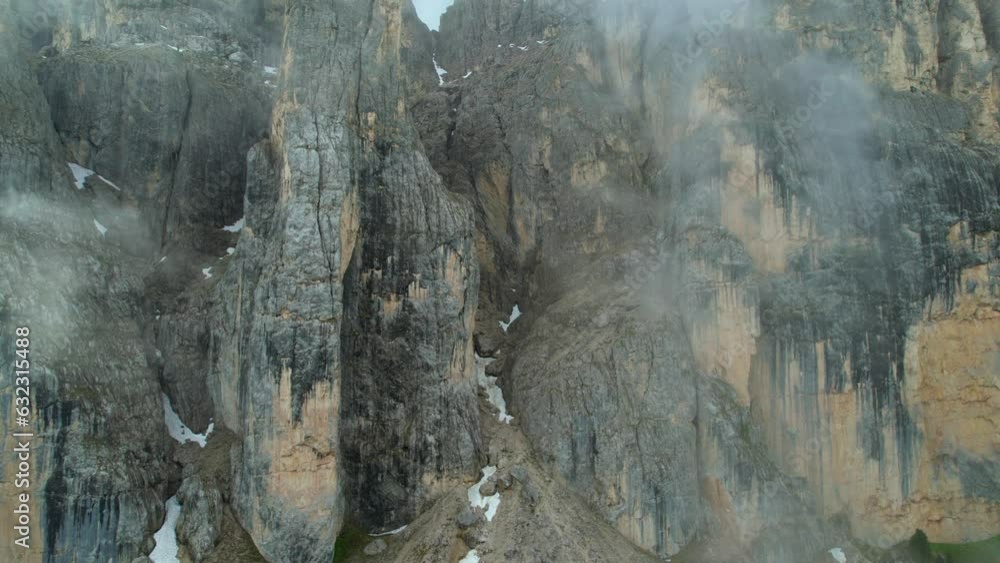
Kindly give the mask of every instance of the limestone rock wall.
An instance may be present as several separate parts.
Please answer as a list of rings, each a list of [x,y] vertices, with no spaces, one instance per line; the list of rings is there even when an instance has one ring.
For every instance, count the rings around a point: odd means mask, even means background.
[[[0,245],[6,263],[0,274],[0,315],[4,340],[12,343],[16,326],[30,327],[30,365],[31,413],[28,427],[14,426],[14,347],[3,347],[2,428],[4,432],[2,492],[12,503],[18,493],[30,493],[30,550],[15,546],[13,512],[4,513],[2,558],[12,561],[62,561],[130,559],[146,552],[151,531],[163,514],[159,497],[173,473],[155,375],[144,360],[139,318],[142,294],[141,221],[127,198],[99,180],[77,189],[52,123],[50,109],[7,17],[8,5],[0,5],[4,14],[0,56],[6,76],[0,176]],[[13,432],[31,432],[30,486],[17,489]]]
[[[241,457],[233,466],[237,514],[267,557],[280,561],[328,560],[344,516],[373,527],[400,527],[439,492],[440,481],[474,474],[478,466],[478,438],[471,341],[479,271],[471,254],[472,227],[466,208],[449,197],[424,156],[416,148],[405,108],[405,85],[399,63],[403,13],[399,2],[328,5],[304,2],[291,7],[286,23],[279,98],[272,118],[272,139],[251,151],[246,224],[236,251],[236,261],[218,286],[220,313],[224,319],[217,367],[209,382],[225,423],[244,436]]]
[[[688,544],[692,525],[734,538],[763,561],[800,558],[850,534],[886,548],[919,527],[948,542],[981,539],[995,533],[990,466],[997,444],[981,437],[995,416],[996,392],[988,382],[996,352],[990,292],[997,256],[992,245],[997,199],[995,10],[975,2],[900,4],[877,2],[749,3],[488,3],[468,0],[448,10],[434,49],[449,74],[442,93],[429,95],[413,106],[428,152],[450,187],[476,202],[483,280],[479,343],[520,342],[516,360],[504,361],[501,382],[537,451],[637,543],[667,556]],[[616,348],[603,338],[624,332],[673,335],[648,353],[672,350],[696,376],[661,400],[648,403],[652,414],[626,413],[610,389],[625,381],[659,381],[651,364],[614,368],[592,351]],[[584,440],[584,428],[612,426],[608,408],[628,427],[640,427],[649,418],[668,418],[687,398],[682,389],[715,389],[695,396],[696,411],[724,418],[668,426],[656,436],[660,447],[698,435],[696,462],[677,466],[676,457],[649,446],[642,451],[671,471],[619,452],[635,441],[624,429]],[[693,516],[661,508],[645,489],[681,480],[697,483]],[[529,312],[506,337],[491,327],[516,301]],[[850,526],[822,531],[814,518],[840,518]],[[929,341],[928,327],[952,331],[951,343]],[[621,301],[673,327],[635,319]],[[604,454],[623,464],[617,470],[599,469]],[[581,353],[563,370],[561,347]],[[782,526],[799,531],[802,543],[780,536]],[[942,360],[953,346],[969,359]],[[548,334],[560,334],[558,346],[544,344]],[[947,408],[973,400],[975,409]]]
[[[517,513],[537,509],[537,494],[578,495],[605,523],[584,516],[565,538],[589,529],[623,537],[658,557],[798,563],[855,541],[886,548],[920,527],[936,541],[977,541],[997,532],[998,278],[1000,12],[986,0],[764,2],[457,0],[435,34],[419,23],[410,0],[321,1],[0,2],[0,114],[0,254],[14,267],[0,270],[0,333],[23,321],[35,332],[35,560],[124,561],[149,553],[169,496],[183,502],[179,533],[183,558],[215,562],[236,544],[251,559],[328,562],[345,522],[377,533],[430,517],[436,529],[405,544],[457,556],[467,542],[437,525],[483,466],[505,456],[484,445],[498,430],[481,428],[474,355],[490,356],[519,430],[503,433],[511,446],[530,443],[532,473],[553,472],[543,488],[526,486]],[[194,432],[215,428],[205,448],[171,442],[163,422],[162,392]],[[547,552],[506,538],[521,523],[500,521],[494,535],[515,554]],[[9,430],[10,386],[0,388],[2,429]],[[78,187],[69,161],[95,171]],[[10,494],[10,466],[4,463],[1,493]],[[502,331],[515,303],[524,316]],[[440,84],[433,61],[449,72]]]

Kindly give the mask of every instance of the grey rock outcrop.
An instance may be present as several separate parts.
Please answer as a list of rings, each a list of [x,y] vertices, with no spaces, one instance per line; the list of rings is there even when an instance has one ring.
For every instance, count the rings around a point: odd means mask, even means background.
[[[14,489],[14,464],[3,462],[3,493],[13,500],[17,492],[29,492],[33,534],[30,557],[50,561],[70,557],[77,549],[103,560],[136,558],[162,515],[161,495],[173,471],[155,376],[143,360],[139,323],[144,256],[136,255],[130,241],[143,237],[140,220],[124,199],[102,183],[77,188],[52,124],[50,110],[16,34],[4,32],[0,44],[0,58],[6,81],[2,89],[4,127],[0,135],[0,244],[6,265],[0,271],[0,334],[13,343],[15,327],[30,327],[30,426],[18,430],[33,432],[29,490]],[[14,386],[7,385],[1,391],[4,433],[14,432]],[[24,555],[11,541],[0,547],[0,558],[11,560]],[[14,366],[14,346],[5,346],[0,354],[5,366]],[[13,443],[5,441],[4,456],[14,460]],[[7,26],[9,6],[0,3],[0,12]],[[14,383],[14,374],[5,367],[4,378]],[[9,530],[13,521],[3,520]]]
[[[472,223],[465,205],[451,199],[417,145],[405,111],[398,50],[391,50],[401,34],[399,6],[375,1],[366,6],[296,2],[288,11],[284,49],[289,62],[281,68],[280,89],[272,124],[272,140],[251,150],[246,222],[232,266],[221,277],[217,292],[222,328],[217,369],[209,379],[215,403],[226,425],[245,437],[239,460],[234,466],[234,508],[266,556],[277,561],[324,561],[330,558],[344,511],[374,530],[406,523],[448,479],[463,479],[478,468],[478,438],[471,339],[479,274],[472,253]]]
[[[191,556],[196,561],[202,561],[214,547],[220,533],[224,511],[221,491],[212,487],[207,487],[200,476],[195,475],[185,479],[177,494],[179,503],[184,507],[177,523],[177,538],[186,545]]]
[[[998,505],[964,483],[991,481],[980,464],[958,462],[971,447],[977,460],[994,456],[973,434],[983,410],[974,409],[960,423],[939,418],[945,404],[993,397],[985,364],[933,376],[924,366],[952,354],[919,352],[937,332],[972,326],[959,337],[985,359],[995,353],[995,297],[981,290],[996,268],[997,126],[995,11],[971,1],[896,7],[882,2],[774,3],[520,2],[466,0],[448,10],[435,46],[439,63],[450,71],[448,85],[412,106],[427,152],[452,191],[474,194],[482,275],[478,331],[503,319],[516,301],[529,312],[503,336],[518,347],[497,363],[510,408],[541,457],[552,464],[634,541],[665,556],[677,552],[704,530],[713,530],[759,561],[810,557],[844,530],[821,530],[817,519],[847,513],[851,532],[876,545],[904,540],[917,526],[960,542],[989,536]],[[927,433],[945,428],[965,437],[945,447],[954,463],[943,486],[930,462],[942,444]],[[939,526],[939,513],[963,520],[964,526]],[[476,339],[492,351],[497,335],[484,333]],[[664,424],[644,438],[642,427]],[[635,351],[642,364],[627,365]]]
[[[478,524],[482,519],[482,514],[479,513],[478,510],[470,507],[465,507],[456,520],[457,527],[464,529],[472,527]]]
[[[62,36],[59,49],[45,48],[43,57],[31,52],[60,34],[56,30],[77,17],[60,12],[61,3],[29,5],[2,3],[2,34],[5,122],[2,163],[3,187],[2,251],[12,268],[3,270],[0,293],[4,318],[32,327],[35,348],[32,390],[37,441],[32,477],[33,557],[47,561],[131,560],[153,549],[152,535],[164,521],[163,503],[177,478],[179,466],[170,462],[172,443],[164,423],[159,365],[144,335],[148,293],[145,277],[159,257],[164,213],[160,177],[182,176],[187,194],[206,193],[228,201],[202,200],[198,206],[239,216],[243,189],[231,180],[222,190],[194,190],[206,170],[216,171],[244,158],[237,153],[258,130],[242,130],[253,125],[253,112],[264,113],[264,96],[251,96],[245,105],[235,103],[209,60],[195,69],[175,51],[153,47],[147,51],[126,41],[110,47],[98,37],[84,39]],[[182,415],[201,431],[211,416],[211,405],[176,398],[206,398],[204,374],[191,374],[174,401]],[[208,225],[177,221],[182,226],[169,234],[181,248],[200,241],[196,229]],[[188,111],[203,111],[189,139],[194,143],[185,154],[180,144]],[[208,113],[232,116],[222,130],[210,132]],[[95,169],[88,177],[73,178],[68,162]],[[190,86],[187,72],[202,73]],[[24,555],[18,552],[2,556],[8,561]],[[14,328],[5,319],[3,332]]]
[[[148,229],[146,255],[163,257],[147,280],[146,307],[153,319],[154,345],[161,357],[160,373],[177,412],[195,431],[203,432],[214,414],[204,375],[208,372],[208,328],[202,320],[179,312],[172,300],[199,272],[189,262],[199,261],[212,265],[232,242],[222,228],[242,218],[246,151],[266,133],[265,119],[270,104],[262,84],[250,81],[245,75],[211,60],[190,60],[164,47],[84,47],[45,62],[41,74],[57,132],[75,161],[96,170],[117,184],[130,187]]]
[[[386,541],[381,539],[377,539],[369,544],[364,548],[364,553],[369,556],[377,555],[385,551],[387,547]]]
[[[130,561],[150,553],[167,498],[176,494],[183,507],[176,529],[183,556],[198,561],[328,562],[345,523],[372,533],[407,528],[363,542],[352,560],[455,561],[474,548],[488,561],[642,561],[679,555],[687,560],[800,563],[844,545],[853,560],[876,556],[921,527],[936,541],[963,542],[995,536],[1000,507],[997,443],[1000,340],[1000,11],[987,0],[881,1],[456,0],[434,33],[421,23],[410,0],[245,0],[54,2],[0,1],[0,306],[0,341],[22,323],[32,327],[35,555],[40,561]],[[514,424],[503,424],[477,384],[476,355],[497,359],[483,370],[501,386]],[[213,431],[205,448],[169,439],[161,392],[192,432]],[[467,497],[484,465],[499,466],[479,492],[502,500],[489,522]],[[11,431],[10,386],[0,388],[0,430]],[[13,495],[10,464],[2,462],[0,494]],[[10,346],[0,348],[0,366],[13,366]],[[503,329],[515,304],[523,315]],[[433,62],[449,71],[441,85]]]
[[[151,236],[165,250],[181,242],[203,253],[220,252],[221,229],[242,217],[242,198],[245,186],[245,161],[248,148],[266,135],[270,101],[264,79],[224,66],[221,62],[206,55],[179,53],[164,46],[81,47],[44,62],[41,79],[53,111],[53,122],[63,142],[76,161],[125,186],[131,186],[145,213]]]

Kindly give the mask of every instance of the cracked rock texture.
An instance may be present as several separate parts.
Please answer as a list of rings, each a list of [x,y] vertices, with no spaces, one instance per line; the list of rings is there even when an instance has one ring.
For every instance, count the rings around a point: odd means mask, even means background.
[[[484,561],[687,561],[785,563],[826,560],[840,546],[852,561],[875,561],[919,527],[935,542],[971,542],[1000,533],[1000,236],[1000,10],[989,0],[880,1],[456,0],[434,33],[421,23],[410,0],[0,0],[0,341],[25,324],[32,330],[32,550],[14,551],[11,513],[0,514],[0,561],[80,562],[140,561],[152,552],[170,496],[182,503],[177,529],[181,561],[330,562],[338,535],[394,533],[366,540],[348,561],[460,561],[474,548]],[[13,348],[0,346],[0,429],[12,433]],[[488,464],[498,471],[482,490],[501,495],[494,520],[469,506],[467,492]],[[207,445],[179,444],[167,434],[161,393],[192,432],[207,433]],[[496,376],[514,423],[501,423],[476,378]],[[13,498],[13,441],[4,439],[0,494]],[[68,162],[94,171],[78,182]],[[516,304],[524,315],[502,330]],[[433,61],[448,71],[441,85]]]
[[[475,200],[482,276],[478,344],[483,351],[496,349],[496,323],[517,301],[527,313],[504,339],[516,349],[499,357],[500,384],[535,450],[631,540],[663,556],[700,550],[692,539],[709,531],[730,553],[700,553],[710,559],[804,560],[850,535],[886,548],[920,528],[947,542],[988,538],[997,532],[996,457],[997,262],[995,236],[998,199],[996,9],[986,3],[789,2],[625,3],[466,0],[445,14],[435,49],[450,82],[413,104],[427,152],[451,188]],[[846,522],[847,529],[820,526],[816,518]]]

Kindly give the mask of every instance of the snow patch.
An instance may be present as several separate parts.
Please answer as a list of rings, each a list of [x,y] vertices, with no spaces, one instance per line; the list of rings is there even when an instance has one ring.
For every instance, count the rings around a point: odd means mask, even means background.
[[[507,323],[501,322],[499,323],[502,330],[506,333],[511,325],[522,315],[518,305],[515,305],[512,312],[508,322]]]
[[[122,191],[121,188],[103,176],[95,173],[94,171],[74,163],[67,163],[74,177],[75,184],[77,189],[81,190],[85,188],[86,179],[91,176],[95,176],[109,186],[118,191]]]
[[[189,442],[197,442],[203,449],[207,442],[207,437],[211,434],[214,429],[214,422],[211,422],[204,434],[197,434],[190,430],[181,420],[172,407],[169,398],[165,393],[161,393],[164,412],[164,419],[168,429],[169,435],[181,444]]]
[[[202,274],[204,275],[205,279],[209,279],[213,277],[212,272],[211,274],[212,267],[209,267],[202,270]]]
[[[466,79],[470,77],[473,73],[473,71],[468,71],[463,77],[463,79]]]
[[[500,387],[496,384],[497,378],[486,375],[486,367],[495,360],[491,358],[481,358],[476,354],[477,379],[479,386],[486,391],[489,403],[496,407],[499,411],[498,419],[505,424],[509,424],[513,421],[513,417],[508,414],[506,408],[506,403]]]
[[[102,237],[107,233],[108,229],[103,225],[95,219],[93,221],[96,228]]]
[[[439,65],[436,60],[436,54],[432,57],[432,61],[439,79],[439,85],[444,85],[445,83],[444,77],[449,73]]]
[[[236,233],[242,231],[245,225],[245,217],[240,219],[232,225],[226,226],[221,229],[227,232]]]
[[[230,256],[234,254],[236,252],[236,248],[234,247],[228,247],[226,251],[227,255]]]
[[[528,47],[526,46],[518,46],[517,48],[521,50],[522,51],[527,51],[528,49]]]
[[[545,45],[547,42],[547,40],[539,40],[535,42],[540,45]]]
[[[370,537],[381,537],[399,534],[407,529],[408,525],[403,526],[394,530],[376,534],[369,534]]]
[[[471,507],[476,508],[484,509],[487,521],[490,523],[495,516],[500,503],[500,496],[499,491],[490,497],[483,497],[479,491],[480,487],[488,481],[489,477],[496,473],[497,468],[494,466],[487,466],[482,469],[483,476],[480,481],[468,489],[468,497]]]
[[[465,557],[458,562],[460,563],[479,563],[480,559],[477,550],[474,549],[469,551]]]
[[[80,190],[84,189],[86,178],[95,174],[95,172],[91,170],[74,163],[67,163],[74,177],[76,188]]]
[[[116,185],[112,182],[106,178],[98,174],[98,178],[108,185],[114,189],[118,191],[122,191],[121,188]]]
[[[264,73],[270,75],[277,75],[279,70],[275,67],[268,66],[264,66]]]
[[[839,563],[847,563],[847,558],[842,548],[837,547],[829,550],[830,555]]]
[[[166,501],[166,519],[161,529],[154,534],[155,547],[148,557],[154,563],[179,563],[177,538],[176,535],[176,526],[181,510],[181,506],[175,495]]]

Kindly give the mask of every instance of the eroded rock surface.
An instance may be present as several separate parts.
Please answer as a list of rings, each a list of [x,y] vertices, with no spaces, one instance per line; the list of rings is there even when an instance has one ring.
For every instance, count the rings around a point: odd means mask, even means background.
[[[500,383],[539,456],[584,490],[593,505],[635,542],[666,557],[689,544],[696,530],[712,530],[737,547],[714,557],[808,558],[844,533],[842,528],[821,529],[816,518],[846,517],[852,534],[885,548],[919,528],[958,543],[995,535],[996,501],[990,500],[988,463],[998,448],[974,422],[996,418],[997,395],[984,372],[994,366],[997,344],[993,300],[979,290],[996,268],[997,130],[995,10],[975,1],[893,6],[882,2],[770,3],[643,3],[477,2],[459,2],[443,17],[436,58],[449,73],[442,91],[417,100],[414,109],[428,153],[453,190],[471,194],[476,204],[483,291],[477,338],[490,350],[497,336],[486,332],[517,302],[529,312],[505,339],[520,343],[502,364]],[[953,346],[927,340],[928,327],[968,319],[954,344],[970,358],[960,376],[941,359]],[[964,400],[978,406],[946,422],[937,414]]]
[[[191,561],[329,562],[343,528],[375,534],[351,560],[458,561],[474,551],[486,561],[638,561],[677,556],[706,561],[810,562],[839,547],[854,561],[871,559],[921,528],[936,542],[967,542],[994,536],[1000,514],[996,423],[1000,406],[1000,222],[1000,12],[987,0],[764,2],[457,0],[430,33],[408,0],[246,0],[82,3],[0,0],[0,256],[0,338],[24,323],[32,328],[35,543],[27,561],[129,561],[151,554],[167,498],[178,497],[180,557]],[[482,374],[497,378],[513,423],[503,421],[477,380],[477,355],[497,359]],[[200,444],[170,439],[161,393]],[[468,495],[486,465],[497,470],[475,493],[500,500],[499,508],[471,507]],[[0,387],[4,431],[11,430],[10,385]],[[0,493],[12,495],[11,466],[4,461]],[[4,514],[0,538],[12,546],[10,514]]]

